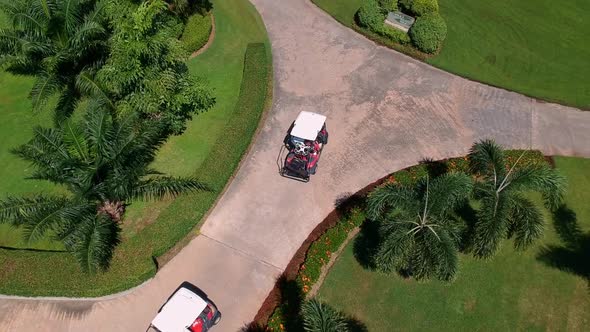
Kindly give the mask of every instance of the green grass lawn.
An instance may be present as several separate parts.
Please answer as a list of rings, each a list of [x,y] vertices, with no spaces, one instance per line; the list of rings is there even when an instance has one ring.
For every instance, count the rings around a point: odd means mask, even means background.
[[[439,0],[441,13],[448,23],[448,36],[440,54],[428,62],[438,67],[477,80],[533,96],[588,109],[590,105],[590,66],[587,61],[590,57],[590,44],[587,37],[590,32],[590,2],[585,0],[566,0],[558,2],[547,0],[533,0],[517,1],[503,0],[493,1]]]
[[[465,77],[535,97],[586,109],[590,108],[590,67],[587,62],[590,57],[590,44],[587,39],[590,28],[590,20],[587,15],[590,11],[590,2],[585,0],[568,0],[557,2],[549,0],[529,0],[519,1],[501,0],[495,1],[439,0],[440,10],[448,25],[448,35],[440,54],[427,60],[428,63],[445,70]],[[363,0],[311,0],[347,27],[352,27],[354,15]]]
[[[161,150],[153,167],[171,175],[195,175],[211,186],[213,191],[180,196],[174,200],[147,204],[135,202],[130,206],[123,224],[123,240],[117,249],[109,272],[95,275],[87,275],[80,272],[78,265],[70,254],[0,249],[0,293],[39,296],[99,296],[123,290],[139,284],[154,274],[156,268],[152,258],[161,256],[193,230],[213,203],[234,171],[256,128],[267,98],[270,75],[260,75],[261,69],[270,70],[271,53],[264,25],[254,7],[246,0],[213,1],[216,24],[216,37],[209,50],[188,62],[190,71],[208,79],[217,100],[215,107],[206,113],[195,116],[183,136],[173,137]],[[31,81],[2,74],[11,83],[7,85],[1,80],[0,96],[12,102],[2,102],[0,106],[15,111],[0,113],[2,135],[15,138],[9,145],[3,143],[0,152],[0,160],[10,163],[20,162],[8,153],[7,149],[28,140],[32,124],[43,122],[42,118],[31,116],[27,96]],[[14,166],[14,173],[2,169],[5,180],[0,183],[0,195],[31,192],[42,188],[21,179],[26,175],[25,165]],[[8,228],[0,228],[0,246],[20,245],[18,233]],[[246,49],[251,49],[249,74],[242,85]],[[247,47],[251,43],[263,43],[266,47]],[[17,122],[18,126],[7,125],[9,121]],[[47,185],[43,190],[56,190]],[[15,91],[8,91],[13,85]]]
[[[560,264],[570,264],[574,271],[587,270],[588,254],[574,259],[558,236],[550,217],[547,212],[546,232],[539,244],[524,252],[515,252],[507,241],[498,255],[489,261],[476,260],[463,254],[460,258],[460,270],[457,280],[450,284],[436,281],[418,282],[413,280],[366,270],[354,259],[353,244],[349,244],[329,274],[319,293],[319,297],[335,307],[360,320],[372,331],[422,330],[453,331],[563,330],[574,331],[584,331],[590,322],[590,302],[588,277],[549,266],[536,258],[547,248],[553,248],[556,257],[562,258]],[[587,243],[590,236],[590,207],[587,203],[590,198],[590,159],[566,158],[556,158],[557,167],[566,175],[570,184],[567,196],[567,206],[577,213],[577,223],[586,236]],[[586,250],[590,247],[586,242]]]

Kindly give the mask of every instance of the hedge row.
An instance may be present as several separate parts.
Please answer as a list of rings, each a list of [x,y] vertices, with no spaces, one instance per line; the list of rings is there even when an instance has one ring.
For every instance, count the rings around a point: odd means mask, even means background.
[[[160,214],[155,222],[148,225],[138,234],[122,242],[117,249],[111,266],[108,272],[93,275],[80,273],[79,267],[73,256],[66,253],[0,250],[0,294],[10,294],[26,296],[60,296],[89,297],[106,295],[125,290],[137,285],[153,276],[157,270],[155,259],[166,253],[193,230],[213,204],[234,172],[248,146],[270,97],[271,90],[269,85],[271,64],[265,45],[261,43],[248,44],[245,54],[243,74],[238,100],[234,112],[227,123],[222,136],[214,145],[211,152],[194,175],[213,189],[207,192],[198,192],[179,196]],[[51,274],[40,275],[38,271],[51,271]]]
[[[356,20],[361,28],[365,28],[396,43],[404,45],[411,41],[412,45],[422,52],[431,54],[436,52],[441,46],[447,34],[447,29],[445,21],[438,13],[439,9],[437,0],[400,0],[399,5],[397,0],[366,0],[359,9],[356,14]],[[389,26],[384,23],[387,12],[398,10],[398,6],[404,12],[417,17],[416,21],[410,30],[409,35],[402,31]]]
[[[204,15],[198,13],[189,17],[189,18],[185,26],[180,40],[186,49],[191,53],[198,50],[204,46],[207,42],[209,38],[212,31],[212,15],[208,13]]]
[[[362,225],[366,218],[363,208],[364,204],[364,195],[361,199],[349,205],[335,225],[328,229],[313,242],[306,251],[304,262],[300,265],[294,280],[302,295],[309,292],[320,276],[322,269],[329,261],[332,256],[344,242],[352,230]],[[470,173],[468,156],[439,161],[429,161],[396,172],[386,177],[380,183],[397,183],[403,185],[410,185],[430,174],[443,174],[447,172],[461,172]],[[293,317],[286,317],[293,314],[293,304],[286,301],[279,302],[266,323],[268,331],[285,331],[286,321]],[[506,167],[510,168],[514,162],[522,156],[519,165],[525,165],[546,163],[547,161],[540,151],[528,151],[523,155],[523,150],[505,150],[506,160]]]

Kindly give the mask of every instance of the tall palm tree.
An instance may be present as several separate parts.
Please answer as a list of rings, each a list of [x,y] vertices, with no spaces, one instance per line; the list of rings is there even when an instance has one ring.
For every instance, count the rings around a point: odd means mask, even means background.
[[[542,194],[545,206],[551,209],[557,208],[562,200],[565,190],[565,178],[546,164],[526,164],[521,161],[526,152],[522,152],[515,162],[509,167],[503,149],[492,140],[484,140],[473,145],[469,155],[471,168],[481,180],[476,187],[475,193],[481,201],[481,206],[478,211],[478,219],[475,225],[475,233],[473,241],[474,253],[477,257],[489,257],[496,253],[502,239],[513,237],[515,249],[524,249],[532,243],[542,235],[544,222],[542,214],[532,201],[523,195],[525,191],[535,191]]]
[[[420,181],[414,186],[402,186],[397,184],[389,183],[379,187],[369,194],[367,210],[369,218],[380,221],[379,231],[381,239],[374,257],[376,267],[384,271],[398,270],[408,272],[416,278],[421,279],[433,277],[448,281],[453,279],[457,270],[459,234],[462,226],[450,218],[450,213],[459,205],[465,202],[472,190],[472,180],[468,175],[461,173],[448,173],[430,180],[426,178]]]
[[[109,33],[106,28],[107,24],[103,14],[103,2],[94,0],[0,0],[0,8],[6,15],[12,26],[7,29],[0,29],[0,66],[6,67],[7,71],[16,74],[34,76],[36,80],[30,93],[33,109],[37,111],[43,109],[50,97],[60,95],[55,110],[55,122],[59,123],[74,111],[83,94],[77,86],[81,72],[92,73],[97,71],[107,58]]]
[[[347,322],[343,315],[329,306],[315,299],[311,299],[302,303],[301,312],[303,319],[304,330],[307,332],[344,332],[349,331]]]
[[[36,170],[31,178],[50,181],[67,189],[67,195],[51,195],[43,193],[22,197],[9,197],[0,202],[0,222],[7,222],[24,229],[24,238],[28,242],[37,240],[47,234],[51,234],[64,243],[66,248],[74,254],[84,271],[94,271],[107,268],[118,240],[119,224],[122,220],[126,205],[133,199],[153,200],[168,196],[174,196],[186,191],[203,190],[206,186],[191,178],[180,178],[165,176],[149,167],[158,149],[166,139],[159,128],[137,127],[136,115],[123,116],[114,121],[108,111],[97,110],[87,113],[81,122],[65,121],[61,127],[51,129],[38,127],[34,129],[34,137],[26,144],[14,150],[16,154],[33,165]]]

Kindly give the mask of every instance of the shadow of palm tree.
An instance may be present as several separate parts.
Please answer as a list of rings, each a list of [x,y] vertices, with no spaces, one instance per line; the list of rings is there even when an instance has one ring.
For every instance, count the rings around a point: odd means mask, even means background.
[[[298,283],[294,280],[289,280],[284,277],[280,277],[278,283],[280,291],[281,301],[279,305],[283,323],[286,331],[303,331],[303,319],[301,315],[301,308],[305,298],[302,290]]]
[[[422,160],[419,162],[424,165],[427,171],[429,177],[434,178],[445,174],[449,171],[448,165],[446,160],[441,160],[437,161],[430,158],[426,158]]]
[[[380,242],[379,233],[379,222],[368,220],[361,225],[359,233],[354,240],[353,245],[353,253],[356,260],[363,268],[373,270],[377,267],[376,266],[373,258],[377,250]]]
[[[559,246],[551,245],[543,247],[537,255],[537,259],[547,265],[569,273],[580,276],[586,279],[590,288],[590,233],[584,234],[578,225],[576,213],[564,204],[553,213],[553,225],[563,245]]]
[[[368,329],[364,323],[363,323],[359,320],[353,317],[347,317],[346,320],[348,322],[346,322],[348,329],[349,332],[368,332]]]

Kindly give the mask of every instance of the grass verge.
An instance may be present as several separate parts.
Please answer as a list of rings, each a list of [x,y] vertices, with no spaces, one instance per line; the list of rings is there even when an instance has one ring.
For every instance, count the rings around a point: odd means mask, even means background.
[[[213,191],[182,196],[172,201],[145,204],[133,203],[126,218],[123,233],[124,240],[117,249],[109,272],[92,275],[82,274],[71,254],[63,253],[0,249],[0,293],[27,296],[58,296],[89,297],[105,295],[124,290],[139,284],[154,275],[156,268],[154,259],[165,253],[195,228],[213,204],[236,169],[242,156],[245,152],[256,129],[263,110],[269,105],[271,96],[271,54],[263,23],[252,5],[246,0],[215,1],[214,13],[217,20],[217,35],[215,41],[207,51],[189,62],[190,70],[206,77],[215,89],[217,103],[211,112],[197,116],[182,136],[172,138],[161,151],[155,163],[156,168],[175,175],[193,174],[211,186]]]

